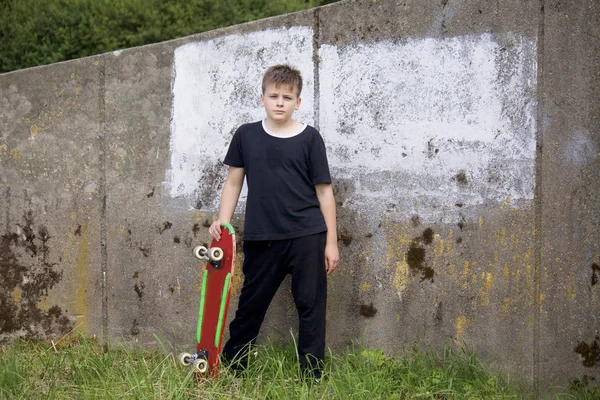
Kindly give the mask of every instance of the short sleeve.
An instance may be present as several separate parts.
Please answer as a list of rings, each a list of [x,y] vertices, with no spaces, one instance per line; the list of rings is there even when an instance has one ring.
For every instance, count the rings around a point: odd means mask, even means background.
[[[309,170],[310,178],[313,184],[314,185],[331,183],[331,178],[326,154],[326,150],[324,142],[321,136],[318,132],[315,132],[314,138],[313,138],[309,155]]]
[[[241,138],[242,132],[241,127],[236,130],[236,131],[230,144],[224,160],[224,164],[234,167],[243,168],[244,164],[242,148],[242,142]]]

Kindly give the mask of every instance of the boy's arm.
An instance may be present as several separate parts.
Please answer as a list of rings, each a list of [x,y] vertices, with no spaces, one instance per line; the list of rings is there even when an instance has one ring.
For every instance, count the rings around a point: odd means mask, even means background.
[[[336,206],[333,192],[331,184],[317,184],[315,187],[321,211],[324,217],[327,228],[327,238],[325,252],[325,260],[327,275],[331,274],[338,266],[339,262],[339,254],[337,242],[336,213]]]
[[[244,168],[229,167],[227,177],[223,189],[221,198],[219,216],[217,220],[213,222],[209,229],[210,234],[215,240],[220,240],[221,223],[230,223],[237,204],[244,180],[245,172]]]

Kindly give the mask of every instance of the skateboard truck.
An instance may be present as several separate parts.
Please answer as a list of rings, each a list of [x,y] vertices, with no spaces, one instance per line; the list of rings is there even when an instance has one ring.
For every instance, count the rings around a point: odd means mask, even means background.
[[[194,354],[184,353],[179,354],[179,360],[182,365],[186,366],[193,365],[194,370],[202,374],[206,373],[208,369],[208,362],[209,352],[204,350],[200,350]]]
[[[221,268],[222,261],[223,257],[223,249],[216,247],[208,249],[204,246],[200,245],[195,247],[193,251],[194,256],[198,259],[208,261],[213,267],[218,269]]]

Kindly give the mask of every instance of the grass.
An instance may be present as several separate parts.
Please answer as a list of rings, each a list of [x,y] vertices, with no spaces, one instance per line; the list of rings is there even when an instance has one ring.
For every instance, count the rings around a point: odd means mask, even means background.
[[[257,355],[243,375],[237,376],[225,368],[218,379],[207,379],[197,386],[190,368],[181,367],[176,360],[176,356],[165,351],[146,351],[121,345],[109,347],[81,335],[59,345],[38,341],[18,341],[0,348],[0,398],[13,399],[229,399],[482,399],[518,399],[531,397],[524,389],[493,374],[471,353],[447,349],[441,353],[425,352],[415,349],[406,357],[390,357],[379,350],[355,346],[350,348],[342,355],[328,355],[326,362],[324,378],[319,385],[298,379],[297,357],[293,347],[275,345],[257,346],[253,350]],[[600,391],[593,391],[582,385],[575,385],[569,393],[557,394],[556,398],[597,399]]]

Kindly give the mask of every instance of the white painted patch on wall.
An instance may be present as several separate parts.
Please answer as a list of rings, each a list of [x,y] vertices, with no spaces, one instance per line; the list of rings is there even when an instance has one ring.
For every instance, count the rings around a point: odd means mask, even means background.
[[[241,124],[259,120],[264,117],[264,111],[259,102],[263,72],[270,66],[279,63],[289,63],[299,69],[304,79],[302,105],[294,118],[313,125],[314,105],[314,66],[313,62],[312,27],[292,27],[279,29],[232,35],[184,45],[175,50],[171,134],[171,169],[167,171],[166,183],[171,197],[185,197],[191,200],[190,206],[214,211],[218,210],[219,199],[215,195],[219,193],[227,170],[222,163],[235,129]],[[243,208],[246,192],[244,188],[239,205]]]
[[[394,212],[406,217],[418,214],[423,222],[454,222],[460,217],[458,208],[509,201],[514,206],[533,200],[535,180],[536,89],[537,85],[536,41],[518,36],[483,34],[463,37],[411,39],[400,42],[386,41],[351,44],[346,46],[322,45],[320,49],[319,127],[326,143],[334,180],[347,180],[351,189],[344,198],[345,205],[360,212]],[[264,70],[273,63],[290,62],[300,69],[305,79],[302,106],[296,118],[313,125],[314,101],[312,29],[306,26],[227,36],[184,45],[175,50],[171,136],[171,166],[165,182],[172,197],[190,198],[190,207],[216,211],[220,189],[226,172],[222,162],[234,131],[240,124],[261,119],[265,112],[259,105],[260,84]],[[238,211],[244,206],[244,189]]]
[[[395,211],[406,216],[418,214],[423,222],[449,222],[457,218],[456,207],[509,201],[514,205],[534,197],[535,174],[534,169],[536,119],[536,42],[519,37],[503,37],[501,41],[489,34],[441,39],[431,38],[356,44],[340,47],[324,44],[320,49],[320,128],[326,143],[333,174],[336,178],[351,181],[353,190],[346,199],[346,206],[365,212]]]

